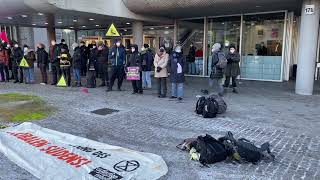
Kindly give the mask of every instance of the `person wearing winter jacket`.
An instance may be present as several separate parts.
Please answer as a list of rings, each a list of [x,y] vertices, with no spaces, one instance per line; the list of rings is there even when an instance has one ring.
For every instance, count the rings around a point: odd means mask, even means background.
[[[38,48],[36,52],[37,56],[37,67],[40,68],[42,79],[42,84],[46,84],[48,83],[47,68],[48,70],[49,58],[48,53],[46,52],[44,44],[40,43],[39,45],[38,43]]]
[[[98,43],[97,54],[98,72],[100,74],[102,83],[101,83],[100,87],[103,87],[107,85],[109,88],[110,83],[109,82],[108,65],[108,62],[109,48],[106,46],[101,42]]]
[[[9,82],[10,77],[9,76],[9,56],[8,51],[4,45],[3,43],[1,46],[0,44],[0,70],[1,82]]]
[[[140,80],[134,80],[132,81],[133,93],[131,94],[138,94],[136,93],[143,94],[142,81],[141,76],[142,78],[142,60],[139,52],[138,46],[135,44],[131,46],[131,54],[129,55],[129,59],[126,65],[126,67],[138,67],[139,69],[140,76]]]
[[[121,88],[124,76],[125,76],[124,66],[126,61],[126,52],[125,47],[121,44],[121,40],[117,40],[114,47],[110,50],[109,55],[109,59],[111,60],[112,64],[112,70],[110,82],[110,86],[109,86],[107,91],[112,91],[112,88],[116,79],[118,79],[118,91],[121,91]]]
[[[237,88],[236,90],[237,84],[236,79],[237,81],[237,76],[240,75],[240,68],[239,64],[240,60],[240,54],[236,51],[236,47],[234,45],[230,45],[228,55],[227,53],[226,58],[228,61],[225,73],[226,78],[225,80],[224,87],[228,88],[230,83],[230,78],[232,78],[232,85],[233,91],[234,93],[238,93]]]
[[[61,48],[60,61],[60,69],[62,74],[65,78],[67,83],[67,86],[70,86],[71,84],[71,70],[70,72],[71,64],[71,57],[68,51],[63,47]]]
[[[55,85],[57,84],[60,72],[60,64],[59,66],[61,50],[59,45],[57,45],[55,40],[52,40],[51,43],[51,45],[49,49],[49,58],[51,63],[52,77],[52,84],[50,85]]]
[[[167,68],[169,56],[166,52],[164,47],[160,47],[159,51],[155,56],[154,61],[155,71],[155,75],[154,75],[157,80],[158,90],[158,97],[161,98],[165,98],[167,94],[167,79],[168,75]]]
[[[152,88],[151,74],[153,62],[154,60],[154,55],[151,49],[150,49],[148,44],[144,44],[144,45],[141,49],[140,56],[141,54],[142,62],[142,84],[143,88]]]
[[[223,76],[224,74],[224,69],[221,68],[217,66],[217,65],[219,61],[219,56],[224,54],[223,53],[221,50],[221,44],[219,43],[215,43],[212,48],[212,62],[211,66],[210,83],[213,87],[218,93],[219,96],[223,96],[224,92],[223,86],[221,85]]]
[[[30,84],[34,83],[34,63],[36,60],[35,53],[33,49],[28,49],[30,48],[26,45],[24,45],[24,50],[23,48],[24,54],[24,58],[26,59],[28,66],[29,67],[23,67],[24,73],[25,82],[26,84]]]
[[[11,56],[12,56],[12,67],[13,75],[15,80],[14,83],[19,83],[17,82],[23,83],[23,71],[22,67],[19,66],[23,57],[23,52],[21,48],[19,47],[18,43],[15,43],[13,48]]]
[[[74,52],[72,59],[73,60],[72,64],[74,76],[75,83],[74,83],[76,87],[81,87],[81,64],[82,66],[81,57],[81,50],[78,45],[77,43],[73,43],[72,47]]]
[[[174,51],[170,57],[169,59],[168,66],[170,67],[168,67],[170,75],[170,79],[172,87],[171,94],[172,92],[171,98],[173,99],[178,98],[179,101],[183,99],[184,89],[184,84],[185,78],[184,74],[185,70],[185,59],[182,53],[182,49],[181,45],[177,45],[174,50]]]

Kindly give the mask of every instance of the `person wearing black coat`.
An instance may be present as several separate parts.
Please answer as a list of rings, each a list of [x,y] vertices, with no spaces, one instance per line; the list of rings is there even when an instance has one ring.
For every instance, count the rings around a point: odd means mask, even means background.
[[[98,73],[100,74],[102,83],[101,83],[100,87],[106,86],[107,84],[108,88],[110,84],[109,83],[108,65],[109,48],[106,46],[101,42],[99,42],[98,45],[97,57],[98,69]]]
[[[19,66],[22,59],[24,55],[22,50],[19,46],[18,43],[15,43],[13,48],[11,56],[12,56],[12,69],[15,81],[13,82],[15,83],[19,83],[17,82],[23,83],[23,68]]]
[[[42,79],[42,83],[47,84],[48,80],[47,74],[47,70],[49,62],[49,58],[48,54],[45,49],[44,44],[39,44],[38,47],[36,54],[37,54],[37,67],[40,68]]]
[[[211,72],[210,77],[211,81],[210,81],[213,88],[217,91],[219,96],[223,96],[224,90],[222,84],[221,86],[223,76],[224,74],[224,69],[221,68],[217,66],[217,65],[219,61],[219,56],[220,56],[224,55],[222,51],[221,50],[221,44],[219,43],[215,43],[212,48],[212,55]]]
[[[60,73],[60,59],[61,49],[59,45],[57,45],[55,40],[52,40],[51,43],[51,45],[49,49],[49,57],[51,64],[52,77],[52,81],[51,85],[55,85],[57,84]]]
[[[81,60],[81,76],[86,76],[87,68],[87,63],[89,56],[90,52],[89,47],[88,49],[85,45],[85,43],[86,42],[82,41],[80,43]]]
[[[142,61],[138,48],[138,46],[134,44],[134,45],[131,46],[131,54],[129,55],[129,59],[126,65],[126,67],[139,67],[140,79],[141,80],[134,80],[132,81],[133,93],[131,94],[138,94],[136,93],[143,94],[142,81],[141,76],[142,78]]]
[[[151,49],[150,49],[148,44],[144,44],[143,48],[142,48],[140,53],[142,60],[142,80],[143,88],[152,88],[151,75],[152,68],[154,59],[154,55]]]
[[[178,100],[182,100],[183,99],[184,89],[183,89],[185,78],[184,74],[185,70],[185,59],[182,53],[182,47],[179,45],[178,44],[175,48],[174,52],[172,54],[169,58],[168,66],[168,70],[170,74],[170,79],[172,86],[172,90],[171,92],[172,94],[171,99],[178,98]]]
[[[192,42],[190,45],[190,47],[189,52],[187,57],[188,65],[188,72],[191,76],[192,75],[196,74],[195,57],[196,53],[196,48],[193,44]]]
[[[225,73],[226,79],[224,85],[225,88],[229,87],[230,82],[230,78],[232,78],[232,85],[233,91],[234,93],[238,93],[237,88],[236,90],[237,84],[236,79],[237,81],[237,76],[240,75],[240,68],[239,64],[240,60],[240,55],[236,50],[235,46],[233,45],[232,44],[229,48],[229,51],[227,55],[226,54],[226,58],[228,61]]]
[[[72,62],[74,77],[75,82],[74,84],[78,87],[82,86],[81,85],[81,64],[82,66],[81,61],[81,49],[79,48],[77,43],[74,43],[72,46],[72,47],[74,51],[73,57],[72,58],[73,62]]]

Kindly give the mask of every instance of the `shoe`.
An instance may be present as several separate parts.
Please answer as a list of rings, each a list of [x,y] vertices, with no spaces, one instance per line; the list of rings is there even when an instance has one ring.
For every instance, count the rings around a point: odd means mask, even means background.
[[[109,88],[105,91],[110,92],[112,91],[112,88]]]
[[[19,83],[19,81],[15,81],[12,83]]]
[[[40,83],[40,85],[46,85],[46,83]]]
[[[142,90],[141,92],[138,92],[138,94],[143,94]]]
[[[222,97],[225,95],[222,93],[218,93],[219,96]]]
[[[107,84],[103,83],[98,86],[100,87],[105,87],[106,85]]]
[[[132,94],[137,94],[137,92],[132,92]]]
[[[121,88],[116,89],[119,91],[122,91]]]
[[[172,96],[171,95],[170,99],[176,99],[178,97]]]
[[[240,93],[234,88],[232,92],[236,94]]]
[[[52,83],[51,85],[56,85],[56,83]]]
[[[180,101],[184,98],[181,97],[179,97],[178,100]]]
[[[223,86],[224,88],[228,88],[230,86],[225,84]]]

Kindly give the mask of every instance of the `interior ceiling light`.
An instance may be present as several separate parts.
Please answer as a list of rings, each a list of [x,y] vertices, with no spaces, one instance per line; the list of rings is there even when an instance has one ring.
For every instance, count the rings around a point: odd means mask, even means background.
[[[7,17],[7,19],[12,20],[14,18],[10,17]]]
[[[150,29],[153,30],[155,28],[151,27]]]
[[[75,27],[70,27],[70,29],[73,29]]]
[[[99,27],[101,25],[96,25],[94,26]]]
[[[34,26],[37,25],[33,23],[32,25]]]
[[[38,15],[43,16],[41,15],[45,15],[43,13],[39,12]]]
[[[82,26],[84,28],[87,26]]]
[[[76,18],[75,20],[74,18],[73,22],[77,22]]]
[[[256,8],[260,8],[262,6],[257,5]]]
[[[125,24],[129,25],[132,23],[128,22]]]
[[[57,23],[62,24],[62,22],[60,21]]]
[[[21,17],[25,18],[29,16],[26,15],[21,15]]]
[[[128,29],[124,29],[125,33],[127,30]]]
[[[48,25],[48,23],[46,22],[43,24]]]
[[[169,29],[168,25],[167,27],[164,28]]]
[[[94,21],[94,19],[92,18],[88,19],[91,21]]]

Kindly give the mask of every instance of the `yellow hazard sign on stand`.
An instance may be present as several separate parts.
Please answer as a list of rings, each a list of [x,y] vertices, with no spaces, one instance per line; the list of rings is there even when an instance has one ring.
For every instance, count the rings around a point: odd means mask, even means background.
[[[112,23],[109,28],[106,34],[106,36],[117,37],[121,36],[120,35],[120,34],[113,23]]]
[[[25,58],[23,56],[23,58],[20,63],[19,66],[22,67],[29,68],[29,66]]]
[[[66,81],[64,76],[63,74],[57,84],[58,87],[66,87],[67,86]]]

